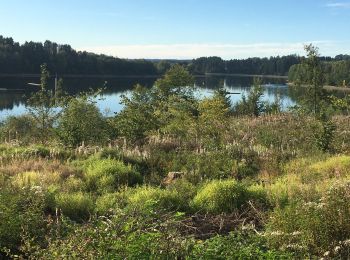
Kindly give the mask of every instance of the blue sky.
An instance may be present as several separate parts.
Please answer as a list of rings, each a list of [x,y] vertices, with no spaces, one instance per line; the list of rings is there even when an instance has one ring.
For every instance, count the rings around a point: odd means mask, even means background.
[[[35,0],[0,0],[0,34],[14,39],[22,43],[26,41],[43,41],[47,39],[60,43],[69,43],[73,48],[129,58],[190,58],[216,55],[225,58],[243,58],[255,56],[272,56],[290,54],[303,54],[303,44],[311,42],[319,46],[321,54],[333,56],[340,53],[350,53],[350,0],[99,0],[63,0],[57,1]]]

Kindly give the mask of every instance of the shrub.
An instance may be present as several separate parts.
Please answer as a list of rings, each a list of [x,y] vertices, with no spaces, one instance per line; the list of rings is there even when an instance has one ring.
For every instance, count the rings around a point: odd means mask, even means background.
[[[252,185],[247,187],[247,197],[253,202],[265,207],[269,207],[269,203],[266,189],[263,186],[259,185],[255,184],[257,185]]]
[[[348,156],[337,156],[319,160],[322,158],[305,158],[294,160],[287,164],[285,168],[286,175],[279,178],[273,183],[266,188],[271,203],[278,206],[285,206],[288,202],[303,201],[307,202],[310,201],[314,201],[321,198],[331,184],[340,179],[347,179],[350,172],[350,160]]]
[[[120,192],[118,193],[112,193],[104,194],[100,196],[96,199],[96,204],[95,211],[100,215],[112,214],[114,210],[114,209],[119,208],[126,206],[127,200],[125,192]]]
[[[58,231],[58,236],[48,237],[46,241],[47,245],[33,252],[31,255],[34,259],[74,259],[78,258],[85,259],[185,259],[193,243],[193,240],[184,238],[174,227],[176,224],[176,220],[172,214],[156,212],[149,210],[126,209],[122,211],[116,211],[112,216],[106,217],[93,218],[90,222],[79,225],[74,223],[64,222],[60,222],[60,229],[53,232]]]
[[[0,189],[0,258],[2,259],[4,248],[11,251],[12,255],[18,253],[22,244],[22,240],[25,235],[32,243],[39,245],[42,243],[46,232],[45,225],[45,218],[43,209],[45,205],[45,194],[40,188],[36,187],[20,189]]]
[[[124,185],[132,186],[142,182],[142,178],[140,174],[133,169],[131,165],[125,165],[123,162],[111,159],[103,159],[101,160],[92,158],[86,162],[86,168],[85,179],[88,191],[109,192],[113,191]]]
[[[19,173],[12,178],[12,183],[15,187],[22,188],[26,187],[39,186],[46,187],[52,184],[58,184],[60,181],[60,177],[59,173],[53,172],[55,173],[46,173],[38,172],[30,171],[32,172],[27,172]]]
[[[195,244],[190,256],[188,259],[293,259],[292,255],[285,252],[280,251],[268,248],[266,239],[264,237],[248,232],[243,233],[235,232],[236,233],[231,233],[227,236],[216,236],[205,241],[201,241]]]
[[[268,224],[269,236],[270,243],[276,247],[285,248],[285,249],[292,248],[301,252],[317,256],[323,256],[326,252],[331,257],[348,257],[347,253],[350,248],[348,241],[350,234],[350,182],[338,183],[329,188],[324,197],[316,201],[305,203],[294,203],[282,209],[276,209],[272,215]]]
[[[32,142],[35,138],[37,135],[34,119],[28,115],[24,114],[26,115],[16,116],[11,116],[7,117],[2,128],[5,137],[8,138],[8,141],[16,140],[26,144]]]
[[[156,209],[177,210],[184,206],[182,204],[183,202],[177,192],[153,187],[143,186],[130,191],[128,198],[129,207],[133,207],[140,208],[148,207]]]
[[[74,177],[75,176],[69,176],[65,181],[63,184],[63,189],[66,191],[70,192],[74,192],[83,191],[85,187],[85,185],[82,179]]]
[[[80,221],[87,220],[90,216],[93,211],[94,207],[93,201],[89,194],[78,192],[76,193],[60,193],[55,196],[56,207],[62,211],[62,214],[66,216],[75,221]]]
[[[247,195],[247,191],[245,187],[233,180],[213,180],[213,181],[206,183],[199,191],[195,197],[192,202],[195,209],[201,210],[205,211],[209,213],[214,213],[231,212],[239,209],[248,199]]]
[[[63,113],[59,120],[59,134],[60,138],[66,145],[73,146],[77,146],[83,142],[86,144],[97,144],[104,143],[108,137],[106,129],[106,123],[102,115],[97,107],[93,102],[88,100],[85,98],[74,98],[69,101],[67,107],[63,111]]]
[[[188,205],[189,207],[189,202],[193,199],[196,194],[197,190],[195,186],[185,179],[180,178],[176,180],[168,186],[167,185],[167,190],[171,191],[176,193],[181,201],[181,208],[186,209]]]
[[[12,180],[12,184],[20,188],[27,187],[35,186],[39,186],[40,184],[40,174],[37,172],[23,172],[25,173],[20,173],[15,176]]]
[[[316,179],[323,178],[331,178],[336,177],[340,178],[341,177],[345,177],[350,174],[350,157],[348,156],[335,156],[337,157],[332,157],[325,160],[326,161],[321,161],[313,164],[309,166],[310,172],[314,173],[316,173],[311,176],[313,179],[318,178]],[[319,177],[317,178],[317,174]]]

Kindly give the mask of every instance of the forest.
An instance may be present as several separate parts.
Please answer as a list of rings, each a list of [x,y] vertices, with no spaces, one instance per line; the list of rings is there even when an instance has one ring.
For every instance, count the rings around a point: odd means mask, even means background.
[[[61,45],[47,40],[43,43],[30,41],[20,44],[11,38],[0,36],[0,70],[1,74],[40,74],[40,65],[46,63],[49,69],[53,74],[57,73],[61,76],[65,74],[72,75],[113,75],[117,76],[154,75],[163,75],[173,64],[180,64],[186,66],[189,71],[195,75],[203,75],[207,73],[243,74],[260,75],[273,75],[286,76],[291,68],[290,76],[293,80],[298,67],[303,58],[296,55],[281,56],[266,58],[256,58],[224,60],[219,57],[203,57],[191,60],[132,60],[78,51],[74,50],[70,45],[65,44]],[[339,55],[334,58],[328,57],[319,57],[320,60],[325,61],[328,73],[333,75],[333,71],[337,71],[337,73],[343,73],[343,63],[349,64],[350,59],[349,55]],[[329,81],[333,83],[336,76],[330,76]],[[334,69],[333,66],[339,66]],[[347,65],[347,73],[349,66]]]
[[[327,61],[322,62],[323,70],[323,75],[326,85],[333,86],[340,86],[344,87],[349,86],[350,82],[350,58],[346,56],[343,60]],[[307,83],[312,75],[308,74],[304,67],[306,64],[297,64],[292,66],[291,65],[288,75],[289,81],[298,84],[303,84]]]
[[[6,38],[0,35],[0,72],[3,74],[40,74],[40,65],[46,63],[51,72],[60,74],[93,75],[105,74],[110,75],[153,75],[158,74],[153,63],[143,60],[131,60],[121,59],[104,55],[97,55],[92,53],[75,51],[71,46],[66,44],[61,45],[47,40],[43,43],[30,41],[23,44],[16,42],[11,38]]]
[[[345,259],[350,257],[350,167],[349,96],[339,98],[324,90],[324,67],[316,46],[306,46],[307,54],[302,66],[308,73],[313,72],[302,100],[287,111],[282,111],[279,102],[269,103],[262,101],[261,83],[257,78],[249,93],[237,104],[231,105],[227,90],[218,88],[212,96],[199,99],[194,95],[194,79],[187,67],[175,64],[149,88],[137,85],[131,94],[123,97],[124,110],[111,117],[104,118],[91,97],[99,91],[69,96],[59,89],[54,93],[46,87],[50,73],[48,65],[41,64],[41,89],[30,97],[26,105],[27,114],[9,117],[0,124],[0,258],[37,259],[294,259],[332,258]]]

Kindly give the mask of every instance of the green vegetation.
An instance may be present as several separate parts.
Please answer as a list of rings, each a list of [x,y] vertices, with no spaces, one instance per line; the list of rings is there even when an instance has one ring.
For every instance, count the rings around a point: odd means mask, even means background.
[[[179,65],[171,66],[165,75],[152,88],[136,87],[134,91],[123,99],[124,109],[113,117],[105,118],[84,94],[75,97],[55,97],[43,87],[36,98],[41,109],[27,115],[7,118],[1,126],[0,165],[0,258],[61,259],[261,259],[349,258],[350,249],[350,145],[349,120],[343,111],[334,106],[334,100],[348,109],[344,99],[329,97],[321,91],[323,83],[318,54],[310,45],[305,69],[314,72],[304,101],[291,111],[281,112],[278,105],[262,103],[259,82],[241,103],[232,106],[224,89],[219,89],[211,96],[199,100],[194,94],[193,77],[186,68]],[[52,116],[41,112],[49,111],[63,100],[66,104]],[[43,68],[42,86],[44,86],[47,70]],[[42,118],[44,123],[39,125],[37,118]]]
[[[311,79],[315,77],[315,73],[321,73],[323,81],[325,85],[345,87],[349,86],[350,80],[350,57],[347,55],[339,55],[334,58],[334,60],[326,59],[315,59],[311,62],[318,62],[317,70],[311,70],[307,68],[310,66],[310,62],[304,62],[297,64],[295,64],[290,67],[288,75],[289,81],[299,85],[305,84],[306,85],[313,84]],[[318,55],[318,50],[311,45],[305,47],[309,53],[309,57],[312,56]]]

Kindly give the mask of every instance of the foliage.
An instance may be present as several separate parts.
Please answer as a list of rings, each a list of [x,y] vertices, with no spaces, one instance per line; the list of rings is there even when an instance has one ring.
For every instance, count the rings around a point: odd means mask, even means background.
[[[58,209],[62,212],[62,214],[68,217],[73,220],[78,221],[87,220],[93,212],[94,206],[92,198],[87,193],[76,192],[78,193],[60,193],[55,196],[55,204]]]
[[[127,199],[126,197],[128,193],[125,191],[120,191],[122,192],[114,193],[107,193],[97,197],[95,210],[97,214],[102,215],[108,215],[112,214],[118,210],[119,209],[125,207],[127,203]]]
[[[34,121],[32,117],[26,114],[19,116],[11,116],[7,117],[2,126],[1,129],[3,133],[4,139],[9,142],[13,141],[17,141],[22,144],[27,144],[33,142],[37,136],[37,132],[35,126]]]
[[[247,200],[247,192],[245,187],[233,180],[214,180],[202,186],[193,200],[193,207],[199,210],[211,213],[232,212],[241,208],[241,206],[245,204]]]
[[[349,225],[350,216],[349,213],[349,182],[337,183],[329,188],[326,194],[318,201],[312,201],[305,204],[293,204],[283,209],[276,209],[269,223],[269,229],[271,232],[269,235],[270,242],[276,246],[283,248],[298,249],[307,256],[310,255],[337,257],[347,257],[348,249]]]
[[[147,210],[142,211],[133,209],[126,211],[117,211],[114,215],[109,218],[102,218],[94,219],[90,222],[84,225],[75,225],[68,222],[61,222],[61,230],[73,230],[64,236],[60,232],[48,241],[48,246],[37,251],[32,255],[36,258],[52,259],[65,258],[110,259],[123,259],[127,258],[134,259],[170,259],[185,258],[193,243],[191,239],[184,239],[176,229],[177,221],[177,217],[159,212],[154,212]]]
[[[332,151],[332,144],[334,137],[336,126],[332,120],[328,118],[323,114],[322,113],[320,120],[319,119],[321,126],[321,133],[315,133],[316,143],[317,145],[322,151],[327,152]]]
[[[147,75],[157,75],[156,67],[152,62],[144,60],[127,60],[104,55],[98,55],[84,51],[82,52],[74,50],[70,45],[64,44],[59,44],[49,41],[45,41],[44,43],[31,41],[20,44],[11,38],[6,38],[0,35],[0,70],[4,73],[25,73],[38,74],[40,65],[44,63],[48,63],[48,69],[56,72],[60,74],[101,75],[134,75],[138,74]]]
[[[4,256],[5,252],[18,253],[23,245],[22,236],[27,236],[36,244],[40,244],[46,232],[45,221],[43,210],[45,207],[45,195],[39,187],[31,187],[33,188],[17,189],[0,188],[0,258]]]
[[[247,231],[249,232],[233,232],[226,236],[216,236],[212,238],[205,241],[199,241],[194,247],[189,259],[294,259],[292,254],[273,249],[269,249],[267,242],[265,238],[254,233]]]
[[[223,60],[218,57],[204,57],[198,58],[192,61],[191,67],[195,74],[216,73],[242,74],[259,75],[286,75],[289,69],[292,65],[300,63],[301,57],[294,55],[288,55],[288,56],[264,58],[253,58],[241,59]]]
[[[334,60],[332,61],[325,61],[321,63],[322,68],[324,75],[325,84],[327,85],[345,87],[349,86],[350,78],[350,60]],[[290,81],[300,85],[306,83],[308,77],[307,72],[305,65],[301,64],[296,64],[291,66],[289,72],[288,77]]]
[[[259,79],[255,79],[253,88],[250,91],[247,97],[246,98],[243,94],[241,101],[235,105],[234,109],[234,113],[237,115],[243,115],[256,116],[256,117],[262,114],[265,110],[265,106],[266,106],[261,100],[261,99],[263,95],[263,91],[261,86],[261,82]]]
[[[182,200],[181,195],[173,190],[167,190],[158,188],[150,187],[144,186],[146,187],[141,187],[134,189],[136,190],[131,191],[128,197],[128,201],[129,207],[146,208],[154,209],[159,210],[165,209],[170,210],[177,210],[186,208],[186,204],[189,201]]]
[[[130,142],[135,142],[141,140],[146,137],[148,132],[155,129],[160,126],[157,118],[154,114],[153,97],[150,91],[146,88],[139,85],[136,85],[130,97],[126,95],[122,96],[122,100],[121,102],[124,106],[123,110],[118,114],[116,116],[115,121],[115,127],[117,132],[119,136],[126,138]]]
[[[26,108],[29,114],[34,122],[34,126],[37,130],[39,140],[43,143],[46,143],[53,134],[53,127],[60,113],[59,112],[57,99],[52,91],[48,89],[48,80],[50,76],[46,64],[42,64],[40,68],[41,68],[41,79],[40,90],[28,98]]]
[[[90,191],[103,193],[104,192],[112,192],[125,185],[132,186],[142,182],[142,178],[140,174],[134,170],[131,165],[125,165],[123,162],[111,159],[100,159],[92,158],[84,162],[85,175],[84,178],[86,185],[87,190]]]
[[[59,119],[58,126],[60,139],[62,140],[65,145],[71,146],[75,147],[83,143],[86,145],[98,144],[103,143],[107,140],[106,122],[99,110],[92,100],[90,100],[85,97],[71,99],[67,105],[62,112],[62,114]]]

